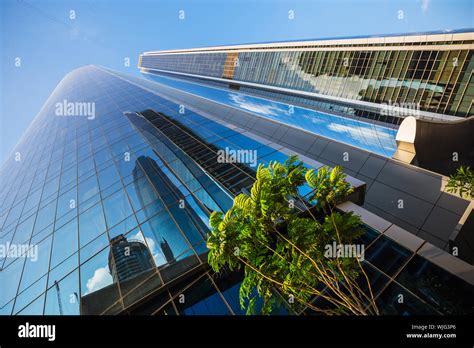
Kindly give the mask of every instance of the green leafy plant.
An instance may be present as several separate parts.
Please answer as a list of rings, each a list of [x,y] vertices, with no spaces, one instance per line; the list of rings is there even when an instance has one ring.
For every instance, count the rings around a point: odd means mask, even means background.
[[[462,166],[457,169],[455,173],[451,175],[446,186],[446,191],[452,193],[457,194],[462,197],[473,199],[474,197],[474,173],[469,166],[465,167],[466,166]]]
[[[326,314],[353,314],[357,315],[378,314],[368,279],[358,258],[329,258],[325,256],[325,247],[335,241],[339,244],[350,243],[363,233],[360,218],[350,213],[342,214],[335,209],[336,205],[354,191],[346,181],[341,167],[329,168],[323,167],[316,171],[306,169],[296,156],[290,156],[285,163],[271,162],[268,167],[259,166],[256,173],[256,180],[249,195],[242,193],[235,197],[233,206],[225,213],[213,212],[210,218],[211,231],[207,240],[209,265],[217,272],[225,268],[232,270],[244,268],[244,279],[240,288],[240,303],[243,309],[247,307],[247,314],[257,313],[257,299],[262,299],[261,314],[269,314],[283,302],[290,303],[295,313],[307,308]],[[299,189],[305,183],[313,189],[308,199],[304,202],[299,194]],[[361,288],[360,279],[366,284],[366,292]]]

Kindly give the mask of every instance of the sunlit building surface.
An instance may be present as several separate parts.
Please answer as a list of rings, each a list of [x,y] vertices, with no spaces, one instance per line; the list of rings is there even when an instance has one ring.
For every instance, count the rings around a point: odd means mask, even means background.
[[[298,153],[309,168],[338,164],[338,152],[330,161],[302,149],[303,130],[294,128],[280,109],[288,106],[227,91],[225,95],[213,94],[212,90],[184,85],[165,78],[159,84],[93,66],[87,66],[73,71],[61,81],[1,169],[0,174],[0,245],[9,246],[11,253],[0,258],[0,314],[55,314],[67,315],[90,314],[223,314],[243,314],[238,298],[241,273],[214,274],[207,264],[206,235],[209,231],[208,220],[211,211],[227,211],[235,195],[251,188],[257,163],[267,164],[272,160],[284,161],[290,153]],[[360,121],[342,119],[334,115],[313,113],[307,117],[308,127],[319,122],[327,126],[314,129],[313,141],[327,137],[325,147],[343,146],[367,155],[368,167],[354,171],[347,169],[348,179],[356,190],[356,195],[340,206],[341,210],[357,210],[366,224],[366,233],[359,242],[366,247],[364,266],[368,273],[378,302],[384,314],[453,314],[472,313],[474,308],[472,266],[444,251],[447,241],[438,247],[419,234],[404,230],[394,222],[370,213],[362,207],[369,186],[378,185],[375,179],[368,181],[378,163],[389,163],[394,147],[394,133],[390,128]],[[256,150],[255,163],[222,163],[216,160],[218,150]],[[468,111],[461,93],[457,105],[448,97],[428,106],[426,110],[439,109],[461,116]],[[441,217],[450,205],[443,191],[434,202],[428,201]],[[264,130],[274,126],[286,135],[291,131],[300,136],[264,136]],[[437,227],[427,210],[428,225],[420,224],[419,231],[434,231]],[[452,213],[458,220],[466,207],[461,199]],[[244,70],[226,71],[224,77],[249,76]],[[231,122],[232,118],[254,122],[251,129]],[[287,303],[275,314],[298,314]],[[14,255],[14,247],[31,246],[23,255]],[[466,53],[461,54],[459,75],[468,59]],[[250,112],[249,107],[264,114],[261,118]],[[205,73],[208,69],[198,64],[196,72]],[[437,84],[427,94],[431,99],[436,93]],[[216,55],[216,67],[223,58],[226,54]],[[301,196],[309,193],[309,187],[302,187]],[[398,303],[399,293],[404,295],[404,303]],[[351,98],[351,88],[342,94]]]
[[[167,74],[200,80],[251,93],[274,97],[294,103],[350,112],[358,116],[396,124],[401,123],[401,117],[380,113],[381,105],[415,105],[421,116],[438,119],[452,119],[448,116],[466,117],[473,114],[474,83],[472,73],[474,66],[473,52],[474,44],[474,34],[472,30],[457,31],[434,32],[403,35],[379,36],[281,42],[144,52],[140,57],[139,66],[142,72],[156,74]],[[372,112],[360,112],[359,107]]]

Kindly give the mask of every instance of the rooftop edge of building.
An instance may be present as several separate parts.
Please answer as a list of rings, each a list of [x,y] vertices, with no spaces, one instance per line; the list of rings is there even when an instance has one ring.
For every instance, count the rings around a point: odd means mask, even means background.
[[[186,52],[214,50],[234,50],[250,48],[279,46],[284,45],[293,46],[304,45],[302,46],[319,45],[358,44],[387,43],[441,41],[447,41],[446,35],[452,36],[448,41],[453,40],[454,36],[458,40],[474,40],[474,28],[464,28],[462,29],[449,29],[432,31],[405,33],[380,34],[347,36],[320,38],[285,40],[257,42],[226,45],[207,46],[149,51],[145,51],[140,55],[151,55],[161,53]]]

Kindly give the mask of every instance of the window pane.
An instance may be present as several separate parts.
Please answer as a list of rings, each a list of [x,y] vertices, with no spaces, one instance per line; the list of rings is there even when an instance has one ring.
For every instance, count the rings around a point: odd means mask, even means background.
[[[32,285],[17,296],[14,307],[14,313],[21,311],[26,306],[40,295],[46,290],[46,275],[41,278],[41,279],[36,281]]]
[[[23,258],[19,258],[8,267],[0,272],[0,307],[10,300],[15,296],[25,260]]]
[[[103,190],[111,185],[116,182],[120,180],[120,178],[117,170],[115,166],[116,165],[112,165],[103,170],[98,173],[98,177],[101,190]]]
[[[69,257],[57,266],[55,268],[51,269],[49,273],[48,284],[48,288],[50,288],[55,285],[54,284],[55,281],[59,281],[74,269],[78,268],[78,253],[75,253]]]
[[[156,193],[149,181],[146,177],[141,177],[126,187],[127,192],[130,198],[134,209],[137,211],[141,209],[158,198]]]
[[[81,284],[81,314],[114,314],[122,309],[119,291],[116,283],[113,282],[109,267],[109,249],[107,248],[82,265],[80,270]]]
[[[168,208],[176,221],[178,225],[192,245],[196,245],[203,240],[203,235],[207,232],[207,228],[194,210],[187,208],[180,208],[179,205],[174,205]],[[196,224],[199,228],[199,231],[196,226]]]
[[[110,227],[115,225],[119,222],[123,220],[132,214],[132,210],[131,208],[124,190],[121,190],[104,200],[104,208],[108,226]]]
[[[56,204],[57,200],[54,200],[48,204],[40,210],[39,210],[35,225],[34,231],[36,233],[40,231],[44,228],[52,223],[55,217]]]
[[[103,216],[101,204],[99,203],[85,212],[80,215],[79,220],[80,242],[81,247],[96,237],[106,229],[105,225],[105,221]]]
[[[25,266],[21,282],[20,291],[27,288],[31,284],[42,276],[47,273],[49,264],[52,240],[51,235],[44,240],[38,244],[33,243],[30,247],[30,255],[26,259]]]
[[[80,301],[79,296],[79,280],[78,269],[60,281],[53,284],[55,285],[49,289],[46,296],[45,314],[52,315],[79,315],[79,305]]]
[[[62,227],[57,230],[54,234],[52,254],[51,267],[55,266],[72,254],[77,251],[78,247],[77,218],[76,218],[71,221]]]
[[[79,202],[82,203],[89,199],[95,195],[99,192],[99,189],[96,177],[94,174],[93,176],[87,179],[79,184]]]
[[[62,195],[58,198],[57,211],[57,218],[59,218],[73,210],[75,210],[77,205],[76,188],[75,186],[74,188],[68,191]]]
[[[149,245],[157,266],[167,263],[171,263],[175,261],[177,257],[190,247],[184,239],[181,233],[167,212],[163,212],[142,225],[142,231],[147,241],[152,241]]]
[[[16,314],[23,315],[41,315],[43,314],[44,300],[44,294],[37,299],[20,312]]]

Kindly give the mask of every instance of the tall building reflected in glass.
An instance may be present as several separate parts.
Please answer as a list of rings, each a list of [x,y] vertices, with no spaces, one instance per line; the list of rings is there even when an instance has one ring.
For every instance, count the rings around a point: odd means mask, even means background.
[[[114,282],[119,282],[127,280],[141,273],[151,269],[155,266],[152,255],[150,251],[144,242],[137,240],[128,240],[122,235],[112,238],[110,242],[110,249],[108,266]]]
[[[207,230],[206,223],[211,210],[221,210],[231,205],[231,197],[201,170],[192,172],[184,167],[181,160],[171,161],[162,157],[174,155],[172,150],[155,151],[157,145],[166,146],[156,138],[151,141],[138,130],[124,113],[128,110],[142,111],[146,106],[177,113],[173,103],[96,67],[89,66],[74,71],[64,78],[33,123],[13,154],[2,167],[0,202],[1,243],[37,246],[37,260],[21,257],[5,257],[0,260],[2,267],[0,274],[0,306],[2,314],[93,314],[118,313],[130,307],[153,291],[164,291],[163,298],[165,303],[171,301],[170,292],[163,286],[186,271],[202,267],[206,258],[205,237]],[[55,114],[56,104],[63,101],[74,103],[95,103],[95,118],[86,115],[60,116]],[[14,156],[21,153],[19,160]]]
[[[217,159],[218,150],[257,150],[257,163],[267,164],[272,160],[285,161],[290,151],[284,145],[257,137],[252,133],[215,119],[219,112],[210,115],[181,105],[169,97],[153,91],[149,82],[93,66],[87,66],[73,71],[61,81],[0,171],[0,244],[29,247],[37,250],[36,257],[4,257],[0,259],[0,315],[29,314],[181,314],[243,314],[238,298],[241,272],[214,275],[207,263],[206,235],[209,231],[208,218],[212,211],[226,211],[232,204],[233,196],[252,186],[255,168],[248,163],[220,163]],[[402,310],[411,313],[424,312],[443,313],[430,299],[451,297],[453,311],[471,310],[473,304],[465,302],[472,288],[469,284],[419,256],[386,237],[367,228],[367,264],[378,279],[378,296],[387,302],[387,313],[400,313],[402,309],[395,306],[388,290],[410,292],[410,306]],[[94,105],[95,115],[62,116],[56,113],[57,103],[88,103]],[[421,279],[420,269],[430,268],[432,286],[420,293],[414,290],[414,279]],[[451,294],[440,293],[436,284],[446,281],[456,283],[456,291]],[[294,313],[285,304],[279,313]],[[388,261],[379,255],[395,255]],[[316,162],[307,161],[310,168]]]

